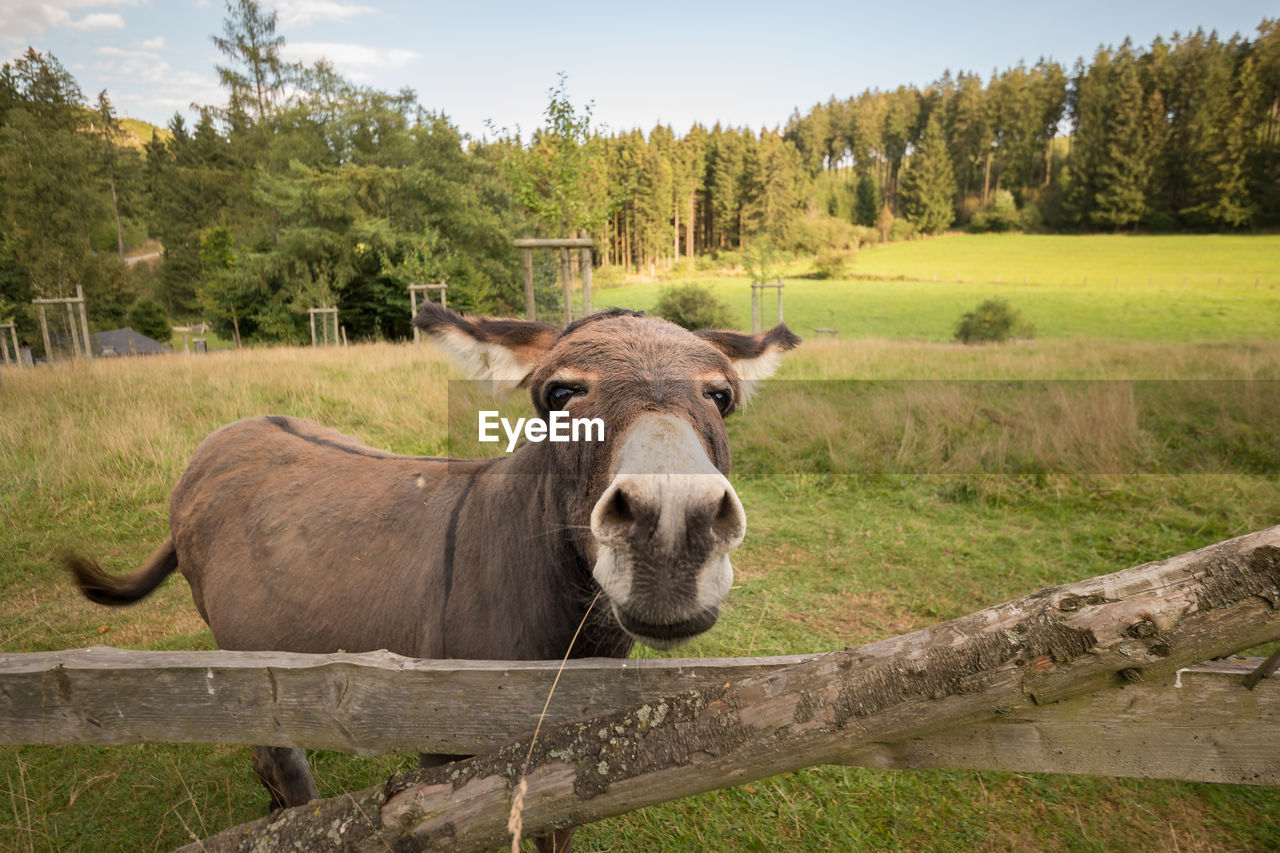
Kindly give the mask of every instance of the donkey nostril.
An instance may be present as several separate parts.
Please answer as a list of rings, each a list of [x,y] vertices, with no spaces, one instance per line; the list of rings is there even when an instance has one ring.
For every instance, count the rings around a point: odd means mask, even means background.
[[[601,516],[601,520],[605,525],[618,526],[631,525],[635,520],[631,505],[623,490],[619,488],[611,495]]]
[[[715,533],[730,538],[742,535],[743,521],[740,507],[731,491],[726,490],[722,496],[712,523],[712,527]]]

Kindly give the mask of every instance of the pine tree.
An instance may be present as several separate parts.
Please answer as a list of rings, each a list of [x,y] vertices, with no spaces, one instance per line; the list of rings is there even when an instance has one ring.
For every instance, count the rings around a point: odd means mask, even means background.
[[[1111,109],[1106,129],[1105,156],[1097,165],[1097,187],[1090,219],[1095,224],[1118,228],[1137,225],[1148,212],[1146,197],[1149,182],[1153,170],[1147,147],[1145,100],[1136,65],[1125,43],[1118,55],[1110,93]]]
[[[214,44],[230,61],[230,65],[216,65],[220,81],[230,92],[230,100],[226,114],[228,121],[233,127],[246,118],[251,124],[263,124],[274,115],[290,79],[297,74],[299,68],[284,61],[280,53],[286,39],[276,33],[277,11],[264,12],[257,0],[227,0],[222,36],[210,36]]]
[[[854,223],[866,227],[874,227],[881,202],[879,189],[871,172],[863,171],[860,176],[856,188],[856,196],[854,210]]]
[[[953,159],[953,167],[962,197],[966,198],[982,188],[982,167],[991,145],[992,137],[985,92],[981,80],[977,75],[961,73],[957,78],[956,93],[948,104],[951,115],[949,124],[951,129],[949,149]]]
[[[930,118],[920,145],[911,156],[903,170],[899,197],[903,215],[923,233],[938,233],[946,229],[954,221],[955,211],[953,201],[956,190],[951,158],[946,146],[940,114],[936,112]]]
[[[91,135],[85,133],[87,114],[83,95],[73,76],[52,56],[29,48],[22,56],[4,64],[0,74],[0,88],[8,105],[0,133],[0,230],[8,237],[15,259],[31,278],[31,289],[40,296],[59,297],[72,295],[76,284],[85,282],[91,259],[89,236],[95,222],[106,210],[104,186],[97,186],[95,164],[100,160]]]
[[[1261,89],[1254,58],[1246,57],[1240,67],[1233,98],[1226,104],[1228,110],[1220,124],[1220,143],[1212,154],[1210,163],[1213,173],[1213,200],[1206,211],[1216,224],[1230,228],[1236,228],[1249,224],[1256,214],[1258,206],[1250,191],[1249,170],[1258,146],[1258,136],[1255,130],[1261,123],[1259,112]]]

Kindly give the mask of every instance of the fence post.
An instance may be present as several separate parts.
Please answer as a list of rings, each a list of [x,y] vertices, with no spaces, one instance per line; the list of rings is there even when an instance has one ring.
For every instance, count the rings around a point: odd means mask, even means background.
[[[85,301],[82,286],[78,283],[76,287],[77,298],[79,306],[80,319],[85,345],[85,355],[88,360],[92,361],[93,358],[91,340],[87,323],[87,317],[85,305]]]
[[[523,257],[526,319],[532,321],[536,320],[536,307],[534,291],[533,269],[532,248],[525,248],[522,251]]]

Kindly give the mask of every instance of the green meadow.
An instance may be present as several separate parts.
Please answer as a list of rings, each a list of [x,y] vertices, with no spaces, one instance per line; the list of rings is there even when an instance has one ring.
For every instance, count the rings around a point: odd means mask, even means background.
[[[1107,236],[951,235],[885,246],[857,252],[842,279],[814,280],[807,265],[780,265],[775,272],[784,284],[784,319],[802,337],[817,328],[836,328],[841,338],[903,338],[936,341],[951,340],[959,317],[988,297],[1004,298],[1034,325],[1039,338],[1086,338],[1122,341],[1220,341],[1280,338],[1280,236]],[[751,328],[751,296],[748,278],[690,274],[690,280],[705,284],[730,307],[740,328]],[[653,307],[665,282],[610,287],[594,294],[594,305],[643,309]],[[777,321],[776,291],[761,290],[761,322],[765,327]]]
[[[1070,238],[1028,269],[1079,271],[1090,283],[1007,283],[1011,273],[984,267],[981,281],[811,280],[800,266],[787,270],[786,320],[809,339],[785,360],[779,378],[729,421],[737,488],[748,513],[748,537],[735,557],[736,587],[716,629],[670,656],[741,656],[815,652],[891,637],[1054,584],[1102,574],[1280,523],[1275,394],[1241,395],[1225,414],[1197,421],[1193,413],[1231,383],[1156,384],[1150,407],[1115,383],[1062,383],[1079,396],[1036,396],[1012,413],[1031,442],[993,455],[991,402],[970,399],[945,382],[911,384],[919,417],[890,395],[859,405],[842,380],[1193,379],[1280,381],[1280,243],[1274,238],[1172,238],[1169,249],[1136,237]],[[461,375],[432,347],[382,343],[339,349],[253,349],[215,355],[113,360],[0,373],[0,507],[5,523],[0,560],[0,651],[19,652],[104,644],[149,650],[213,647],[180,576],[138,606],[111,611],[82,601],[63,575],[55,555],[63,546],[87,550],[116,572],[134,569],[167,534],[167,496],[199,440],[225,422],[260,413],[310,417],[378,446],[413,455],[449,452],[448,379]],[[583,828],[574,841],[581,851],[1046,851],[1267,851],[1280,849],[1280,800],[1274,788],[1032,774],[819,767],[648,809]],[[248,747],[134,746],[0,748],[0,851],[162,851],[263,814],[267,800],[252,772]],[[1032,257],[1038,237],[948,238],[866,251],[855,261],[855,274],[916,275],[931,253],[951,251],[951,258]],[[959,313],[989,295],[1004,295],[1039,328],[1035,340],[971,348],[948,342]],[[1107,283],[1088,268],[1112,245],[1149,251],[1153,280],[1195,260],[1203,269],[1241,257],[1223,281]],[[414,758],[357,758],[323,751],[311,757],[324,796],[377,783]],[[638,284],[606,290],[596,303],[650,306],[660,285]],[[723,276],[710,282],[749,320],[747,280]],[[840,338],[813,338],[812,327],[839,327]]]

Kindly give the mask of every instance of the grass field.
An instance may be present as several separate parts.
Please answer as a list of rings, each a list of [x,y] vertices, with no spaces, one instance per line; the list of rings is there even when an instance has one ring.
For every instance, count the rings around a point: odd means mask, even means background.
[[[988,297],[1004,297],[1034,325],[1040,338],[1072,337],[1138,341],[1179,341],[1280,339],[1280,237],[1184,236],[1092,236],[958,235],[889,245],[858,253],[845,280],[806,279],[807,266],[794,265],[783,268],[785,320],[803,336],[816,328],[837,328],[841,337],[881,337],[950,341],[960,316]],[[750,289],[744,276],[693,278],[706,284],[732,308],[738,328],[750,328]],[[594,305],[651,309],[664,283],[645,283],[605,289],[594,295]],[[776,322],[775,292],[762,293],[762,325]]]
[[[913,316],[939,314],[929,284],[881,326],[908,331],[884,338],[842,330],[842,340],[808,340],[784,363],[781,379],[729,422],[737,488],[750,520],[729,605],[716,629],[673,655],[738,656],[820,651],[892,636],[1038,589],[1182,552],[1280,521],[1280,479],[1272,383],[1229,418],[1198,423],[1167,407],[1143,417],[1112,386],[1074,406],[1025,407],[1020,414],[1029,434],[1050,437],[1019,456],[997,456],[992,470],[942,473],[937,460],[960,458],[990,427],[948,383],[911,384],[957,429],[906,429],[907,418],[885,397],[868,406],[837,404],[821,393],[800,405],[793,396],[841,379],[1035,379],[1052,391],[1055,379],[1280,379],[1280,338],[1255,316],[1249,334],[1218,332],[1108,336],[1110,318],[1080,311],[1082,330],[1004,346],[962,347],[910,329]],[[212,640],[178,577],[137,607],[110,611],[81,601],[62,574],[54,554],[66,546],[92,551],[112,571],[134,568],[167,534],[167,496],[197,443],[214,428],[241,417],[272,412],[315,418],[374,445],[413,455],[448,451],[447,378],[457,375],[430,346],[368,344],[344,350],[260,349],[206,356],[124,359],[0,374],[0,651],[33,651],[101,644],[150,649],[211,648]],[[1275,789],[1026,774],[821,767],[668,804],[587,827],[574,839],[579,850],[1028,851],[1280,850],[1280,802]],[[125,748],[0,748],[0,851],[161,851],[263,813],[267,801],[251,771],[249,748],[151,745]],[[313,754],[318,785],[325,796],[375,783],[413,759]],[[803,331],[802,288],[855,289],[878,282],[799,282],[786,298]],[[1112,454],[1086,463],[1064,435]],[[1138,314],[1153,310],[1161,291],[1138,289]],[[1242,317],[1267,309],[1263,290]],[[1201,385],[1172,383],[1191,400]],[[636,296],[650,285],[617,290]]]

